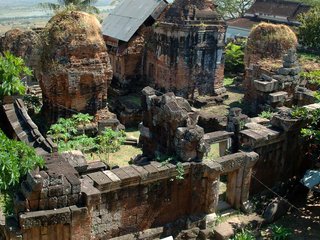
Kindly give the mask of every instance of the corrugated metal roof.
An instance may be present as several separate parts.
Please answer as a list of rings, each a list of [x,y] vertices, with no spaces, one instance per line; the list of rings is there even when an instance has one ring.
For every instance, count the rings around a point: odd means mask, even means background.
[[[103,35],[127,42],[128,42],[138,29],[144,23],[146,19],[156,11],[159,11],[159,8],[163,8],[162,11],[166,6],[166,2],[163,0],[123,0],[104,20],[102,26]]]

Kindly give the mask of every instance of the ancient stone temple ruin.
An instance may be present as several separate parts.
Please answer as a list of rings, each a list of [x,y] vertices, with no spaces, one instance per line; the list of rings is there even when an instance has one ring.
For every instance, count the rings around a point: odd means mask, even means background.
[[[60,14],[52,18],[46,26],[47,38],[42,52],[40,68],[36,71],[43,93],[43,101],[46,112],[56,116],[56,113],[70,113],[65,109],[70,109],[92,113],[106,106],[106,101],[108,85],[112,78],[112,71],[107,51],[101,32],[99,22],[94,16],[80,12],[72,12],[68,15]]]
[[[156,91],[150,87],[146,87],[143,91],[143,98],[142,103],[144,111],[144,117],[140,127],[141,134],[140,141],[143,146],[143,154],[151,158],[155,158],[155,154],[164,154],[168,156],[177,156],[182,162],[193,161],[201,161],[204,155],[207,151],[207,147],[203,137],[204,137],[204,130],[197,125],[198,119],[198,113],[193,112],[187,100],[181,97],[177,97],[172,93],[167,93],[163,95],[157,96]]]
[[[245,98],[253,104],[250,105],[255,106],[254,111],[260,111],[267,107],[275,109],[277,107],[299,105],[304,105],[314,103],[313,92],[303,87],[303,83],[300,77],[301,67],[299,64],[295,48],[289,50],[283,57],[282,67],[279,68],[275,71],[267,71],[253,65],[250,69],[247,69],[247,86],[248,90],[245,95]]]
[[[241,109],[231,109],[228,121],[228,132],[220,130],[204,134],[202,129],[197,126],[197,115],[191,109],[187,101],[170,93],[159,95],[151,87],[143,89],[144,119],[141,129],[144,153],[149,153],[149,159],[141,164],[134,164],[124,167],[109,170],[102,162],[87,162],[85,156],[80,151],[73,151],[60,154],[53,145],[49,154],[46,148],[51,144],[36,144],[37,150],[47,160],[44,168],[29,172],[17,190],[14,205],[15,214],[7,218],[3,224],[0,220],[0,238],[9,239],[30,239],[34,240],[53,239],[65,240],[76,239],[112,239],[116,240],[139,239],[159,239],[172,236],[176,239],[191,239],[182,237],[191,232],[196,238],[202,236],[206,240],[210,234],[219,239],[219,233],[211,228],[215,221],[215,217],[221,203],[220,183],[222,175],[227,177],[225,201],[234,209],[247,209],[250,192],[261,192],[265,188],[254,179],[259,179],[271,187],[277,183],[297,174],[304,162],[302,146],[298,139],[301,128],[301,119],[290,118],[289,109],[285,109],[276,114],[271,121],[259,118],[249,118],[241,113]],[[23,141],[28,141],[24,134],[32,135],[37,132],[24,107],[18,103],[3,108],[14,132]],[[219,143],[225,149],[228,141],[237,142],[238,148],[234,154],[221,151],[221,156],[203,160],[204,142],[211,144]],[[177,154],[182,161],[180,170],[171,163],[162,164],[153,157],[157,151],[166,154]],[[320,108],[320,104],[304,106],[312,111]]]
[[[167,92],[172,91],[179,96],[183,96],[187,98],[193,98],[199,95],[219,95],[225,92],[223,85],[224,71],[224,64],[223,53],[226,25],[221,19],[215,9],[215,5],[211,1],[205,0],[176,0],[154,26],[154,35],[147,45],[147,53],[144,70],[148,81],[157,88]]]

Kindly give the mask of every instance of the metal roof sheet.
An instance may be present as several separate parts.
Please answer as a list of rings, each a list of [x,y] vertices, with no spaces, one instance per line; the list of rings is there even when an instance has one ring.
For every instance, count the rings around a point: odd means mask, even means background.
[[[163,0],[123,0],[104,20],[102,24],[102,31],[104,35],[123,41],[128,42],[135,33],[139,28],[146,20],[149,16],[153,14],[159,7],[164,9],[167,3]]]

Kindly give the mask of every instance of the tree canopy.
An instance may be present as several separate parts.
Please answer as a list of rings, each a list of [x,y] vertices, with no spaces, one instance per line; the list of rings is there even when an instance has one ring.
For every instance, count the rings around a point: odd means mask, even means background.
[[[308,47],[315,48],[313,49],[320,50],[320,7],[314,7],[308,12],[300,15],[299,19],[301,23],[300,27],[299,28],[299,37],[300,43]]]
[[[218,10],[222,15],[225,18],[234,18],[243,16],[247,9],[250,8],[255,1],[256,0],[218,0],[220,1],[216,1],[216,2],[218,6]]]
[[[99,12],[98,8],[97,8],[94,6],[93,5],[98,1],[96,0],[58,0],[58,3],[48,3],[50,2],[45,3],[41,3],[40,5],[42,8],[50,10],[55,12],[56,13],[65,10],[82,11],[90,13],[98,14]]]

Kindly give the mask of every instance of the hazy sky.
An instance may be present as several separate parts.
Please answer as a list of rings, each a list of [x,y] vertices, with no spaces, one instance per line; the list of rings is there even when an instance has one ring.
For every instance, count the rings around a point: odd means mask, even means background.
[[[0,0],[0,7],[9,6],[14,6],[25,5],[23,6],[32,5],[36,5],[40,3],[47,2],[58,2],[55,0]],[[111,0],[98,0],[98,4],[100,5],[104,3],[105,3],[109,4],[107,3]]]

